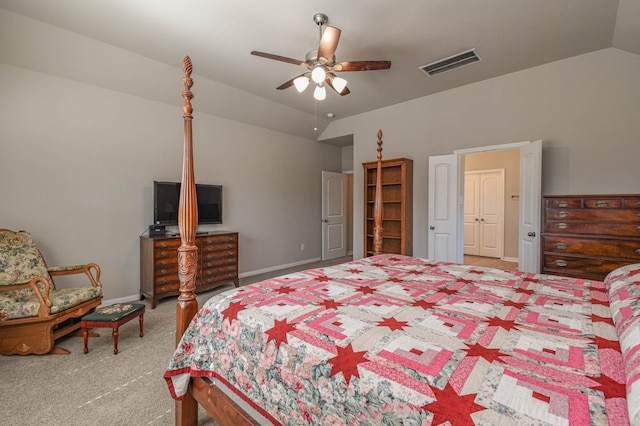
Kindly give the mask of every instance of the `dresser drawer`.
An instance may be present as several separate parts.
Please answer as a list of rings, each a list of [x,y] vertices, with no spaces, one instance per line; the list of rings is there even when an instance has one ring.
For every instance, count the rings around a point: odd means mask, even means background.
[[[178,246],[179,248],[181,244],[181,239],[179,238],[174,238],[172,239],[166,239],[154,241],[154,249],[157,250],[163,250],[170,249],[177,250]]]
[[[553,198],[551,199],[545,199],[545,203],[544,206],[548,208],[581,208],[582,206],[581,199],[573,198]]]
[[[547,221],[544,225],[544,231],[548,233],[565,234],[579,234],[602,235],[630,237],[640,237],[640,223],[618,223],[565,221]]]
[[[212,252],[211,254],[202,257],[201,263],[203,268],[210,268],[218,266],[231,265],[235,265],[237,262],[237,256],[215,256]]]
[[[160,283],[156,283],[155,286],[155,293],[159,295],[162,295],[166,293],[173,292],[178,292],[180,287],[180,285],[179,280],[178,282]]]
[[[237,235],[218,235],[214,236],[199,237],[198,240],[199,244],[204,245],[202,246],[209,245],[217,245],[227,243],[237,244]]]
[[[233,242],[220,242],[216,243],[211,243],[200,247],[200,251],[204,254],[209,253],[226,251],[235,249],[238,245]]]
[[[629,197],[624,199],[624,207],[627,208],[636,209],[640,209],[640,197]]]
[[[158,261],[154,270],[155,277],[165,277],[163,276],[178,277],[178,267],[177,262],[169,263],[161,266]]]
[[[166,285],[175,284],[175,283],[179,284],[179,278],[177,274],[175,275],[171,275],[159,276],[155,278],[154,283],[154,287],[158,288],[157,287]]]
[[[583,207],[590,209],[618,209],[622,207],[623,203],[622,198],[606,198],[589,198],[583,200]]]
[[[578,257],[549,255],[544,255],[544,273],[559,273],[580,276],[588,275],[597,276],[602,280],[610,272],[629,263],[628,261],[604,259],[602,258]]]
[[[548,208],[545,213],[547,220],[572,221],[591,221],[624,223],[626,222],[640,224],[640,209],[636,210],[626,209],[611,210],[601,209],[552,209]]]
[[[164,259],[169,260],[173,262],[177,262],[178,257],[178,253],[177,248],[164,248],[162,249],[155,249],[154,252],[154,258],[156,261],[162,259]]]
[[[622,258],[636,260],[640,261],[640,240],[635,241],[623,240],[611,240],[589,239],[554,236],[543,236],[543,249],[545,253],[568,254],[580,254],[588,256],[597,256],[613,258]]]

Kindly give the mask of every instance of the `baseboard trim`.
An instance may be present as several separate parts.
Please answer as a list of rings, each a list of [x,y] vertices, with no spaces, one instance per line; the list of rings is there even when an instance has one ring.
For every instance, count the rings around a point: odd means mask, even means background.
[[[294,267],[310,263],[321,261],[320,257],[309,259],[282,265],[279,265],[267,268],[252,271],[244,272],[239,274],[239,278],[243,278],[265,273],[271,272],[292,267]]]
[[[505,257],[501,259],[504,261],[513,262],[518,263],[518,258]]]
[[[310,263],[321,261],[320,257],[309,259],[282,265],[279,265],[267,268],[251,271],[244,272],[239,274],[239,278],[243,278],[265,273],[271,272],[292,267],[294,267]],[[131,295],[113,299],[103,300],[102,304],[99,307],[107,306],[118,303],[126,303],[140,301],[141,299],[140,294],[134,294],[136,295]]]
[[[134,295],[126,296],[118,298],[106,300],[103,300],[101,304],[99,307],[109,306],[118,303],[123,303],[136,302],[141,300],[141,298],[140,294],[136,294]]]

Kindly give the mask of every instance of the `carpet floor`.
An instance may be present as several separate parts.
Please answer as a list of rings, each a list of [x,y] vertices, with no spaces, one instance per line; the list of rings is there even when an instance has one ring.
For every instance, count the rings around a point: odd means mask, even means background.
[[[69,336],[59,339],[55,344],[71,351],[70,355],[18,356],[0,356],[0,393],[2,397],[0,424],[19,426],[46,425],[174,425],[174,401],[170,395],[163,376],[175,346],[175,298],[168,298],[160,301],[155,309],[151,309],[149,301],[142,301],[147,305],[144,317],[144,337],[140,338],[137,317],[119,328],[118,355],[113,355],[113,340],[110,329],[94,329],[101,336],[89,338],[89,353],[83,354],[83,337]],[[241,285],[247,284],[298,270],[344,262],[351,259],[342,258],[331,261],[308,264],[241,279]],[[230,284],[215,290],[198,295],[199,306],[215,294],[234,287]],[[216,425],[201,409],[199,416],[199,425]]]

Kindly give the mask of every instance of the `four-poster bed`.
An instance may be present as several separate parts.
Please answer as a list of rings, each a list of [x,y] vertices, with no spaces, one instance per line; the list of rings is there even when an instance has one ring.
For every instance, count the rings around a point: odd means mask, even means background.
[[[191,125],[191,64],[188,56],[183,63],[185,139],[179,225],[182,242],[179,252],[180,295],[176,313],[176,351],[164,376],[176,403],[176,424],[196,425],[199,403],[220,425],[305,423],[350,424],[516,424],[629,424],[629,412],[633,421],[640,421],[637,380],[640,384],[640,340],[636,319],[640,314],[640,280],[640,264],[613,272],[608,283],[451,264],[398,255],[380,254],[383,232],[379,167],[376,184],[374,256],[330,267],[307,270],[230,290],[213,297],[198,311],[194,290],[196,251],[194,241],[197,218],[193,173]],[[382,131],[378,131],[378,166],[382,156]]]

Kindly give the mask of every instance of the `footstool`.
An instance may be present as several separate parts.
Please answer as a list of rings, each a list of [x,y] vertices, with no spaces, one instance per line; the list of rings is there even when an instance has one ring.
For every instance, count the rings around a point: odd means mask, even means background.
[[[97,309],[92,313],[81,318],[81,327],[83,331],[84,343],[84,354],[88,353],[88,339],[89,329],[94,328],[113,328],[112,334],[114,339],[114,354],[118,355],[118,328],[135,317],[139,317],[140,331],[140,337],[144,336],[143,327],[143,318],[145,310],[145,304],[128,303],[130,304],[116,304],[102,308]]]

